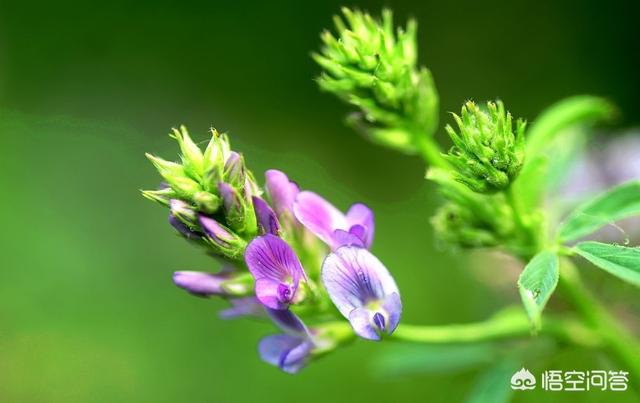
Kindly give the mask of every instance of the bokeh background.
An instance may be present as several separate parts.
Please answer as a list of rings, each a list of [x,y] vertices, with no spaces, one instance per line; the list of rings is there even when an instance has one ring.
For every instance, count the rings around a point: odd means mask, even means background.
[[[319,45],[318,35],[344,3],[337,1],[203,2],[181,1],[5,1],[0,2],[0,396],[1,402],[279,402],[292,399],[310,402],[430,401],[457,402],[466,397],[483,365],[448,372],[437,366],[435,373],[418,359],[412,371],[384,373],[379,357],[394,358],[398,346],[360,342],[322,359],[294,377],[258,361],[256,342],[274,329],[268,324],[245,321],[222,322],[216,314],[222,303],[191,297],[172,285],[171,274],[176,269],[214,270],[214,262],[178,238],[166,223],[166,211],[140,197],[138,189],[155,187],[159,179],[143,155],[146,150],[173,159],[177,147],[166,135],[171,127],[185,122],[197,139],[205,140],[210,126],[229,132],[235,148],[242,150],[257,176],[270,167],[285,170],[305,188],[316,190],[344,209],[356,199],[370,204],[378,214],[375,251],[392,271],[403,293],[406,322],[436,324],[480,320],[505,304],[518,301],[515,286],[497,290],[486,283],[504,283],[508,275],[500,265],[477,271],[481,256],[452,253],[434,240],[428,219],[438,201],[434,188],[423,180],[423,162],[365,142],[341,123],[348,108],[317,89],[313,79],[318,71],[308,54]],[[432,69],[442,98],[442,119],[468,98],[479,100],[501,97],[515,115],[531,120],[547,105],[567,95],[586,93],[610,97],[621,109],[620,128],[640,123],[639,30],[637,1],[534,2],[442,1],[347,2],[377,13],[384,4],[393,8],[400,22],[412,15],[419,20],[420,61]],[[606,368],[602,357],[581,350],[561,350],[544,364],[527,357],[522,364],[535,370]],[[536,392],[515,394],[516,401],[634,401],[632,394],[560,393],[550,396]],[[586,267],[605,298],[621,302],[637,299],[637,295]],[[630,323],[637,323],[637,311],[626,312]],[[444,361],[455,367],[454,355],[444,355]],[[481,353],[478,362],[493,360]]]

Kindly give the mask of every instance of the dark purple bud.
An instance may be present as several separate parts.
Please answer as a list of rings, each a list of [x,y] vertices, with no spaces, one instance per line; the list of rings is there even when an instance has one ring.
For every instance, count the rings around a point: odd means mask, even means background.
[[[280,231],[280,225],[277,217],[275,213],[267,203],[262,199],[256,196],[253,196],[252,199],[255,212],[259,229],[262,234],[269,233],[274,235],[278,235]]]
[[[205,234],[214,242],[218,244],[223,247],[229,247],[236,237],[227,229],[220,224],[214,219],[203,215],[199,215],[198,219],[201,227]]]
[[[193,239],[193,240],[201,238],[203,234],[191,229],[183,222],[178,218],[171,213],[169,215],[169,223],[179,232],[188,239]]]

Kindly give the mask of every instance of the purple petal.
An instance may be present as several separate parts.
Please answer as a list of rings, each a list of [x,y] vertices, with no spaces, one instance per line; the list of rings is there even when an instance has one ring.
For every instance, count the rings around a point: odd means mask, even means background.
[[[174,273],[173,280],[176,285],[195,295],[206,297],[213,295],[221,295],[225,293],[221,286],[222,282],[226,281],[228,276],[220,275],[215,275],[210,273],[191,271],[179,271]]]
[[[381,339],[380,332],[374,326],[373,316],[376,315],[366,308],[362,307],[354,309],[349,315],[348,318],[356,334],[365,339],[377,341]]]
[[[355,234],[351,231],[348,232],[344,230],[338,229],[333,232],[333,239],[337,245],[346,246],[352,246],[365,247],[362,237]],[[351,229],[358,228],[363,228],[359,226],[355,226]]]
[[[266,309],[267,313],[276,324],[279,327],[287,334],[299,337],[307,338],[311,338],[309,331],[299,317],[289,310],[282,310]]]
[[[293,249],[282,239],[272,234],[269,234],[255,238],[247,247],[244,255],[246,264],[256,281],[256,295],[261,302],[272,309],[284,309],[294,298],[300,279],[307,279],[302,266]]]
[[[296,218],[309,230],[334,249],[340,246],[334,237],[334,230],[339,229],[348,230],[345,216],[330,203],[315,193],[307,191],[304,191],[299,193],[294,204],[294,213]]]
[[[374,231],[374,218],[373,211],[365,205],[361,203],[356,203],[351,206],[346,215],[346,220],[349,227],[349,232],[351,232],[358,236],[363,242],[366,248],[369,249],[373,241]]]
[[[245,316],[252,316],[257,317],[264,316],[265,311],[264,306],[260,303],[256,297],[246,297],[242,298],[234,298],[229,300],[232,306],[219,312],[220,319],[230,319]]]
[[[259,344],[259,353],[262,359],[268,363],[279,367],[284,371],[290,373],[296,373],[305,366],[307,358],[313,347],[313,344],[306,340],[297,337],[283,334],[268,336],[262,339]]]
[[[269,233],[274,235],[278,235],[280,228],[279,222],[275,213],[267,203],[262,199],[256,196],[252,196],[253,206],[256,214],[258,225],[262,233]]]
[[[388,317],[388,326],[387,331],[390,335],[397,327],[401,318],[402,310],[402,305],[400,297],[398,293],[394,292],[389,295],[384,301],[382,305],[382,309],[387,313]]]
[[[271,200],[273,206],[278,216],[282,216],[286,214],[292,214],[294,201],[299,192],[299,188],[295,183],[290,181],[286,174],[280,171],[271,169],[265,172],[266,184],[265,186]]]
[[[287,285],[279,281],[266,278],[261,278],[256,280],[255,285],[255,290],[256,296],[260,302],[269,308],[277,310],[283,310],[287,308],[293,297],[295,290],[292,290],[293,286]],[[288,294],[283,296],[283,288],[288,288]]]

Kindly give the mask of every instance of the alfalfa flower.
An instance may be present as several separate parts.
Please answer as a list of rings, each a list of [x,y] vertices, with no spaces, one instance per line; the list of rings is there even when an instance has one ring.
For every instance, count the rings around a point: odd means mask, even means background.
[[[374,219],[372,210],[362,203],[353,204],[345,215],[323,198],[315,193],[308,191],[298,193],[293,207],[296,218],[309,230],[334,250],[345,245],[354,245],[369,248],[373,242],[374,230]]]
[[[291,304],[300,299],[299,286],[301,281],[306,281],[306,275],[298,257],[290,246],[283,239],[271,234],[267,234],[256,238],[247,246],[244,255],[245,261],[249,270],[255,279],[255,289],[256,297],[267,307],[278,310],[286,309]]]
[[[328,255],[323,263],[321,275],[323,283],[331,299],[342,315],[349,320],[355,333],[361,337],[372,340],[380,340],[383,333],[390,334],[395,330],[401,318],[402,308],[398,287],[386,267],[372,254],[366,249],[350,246],[345,246]]]
[[[445,157],[453,166],[457,173],[456,178],[477,193],[493,193],[507,189],[516,178],[524,162],[524,141],[525,121],[517,120],[514,131],[511,114],[506,111],[502,102],[488,102],[486,111],[481,109],[473,101],[469,101],[462,107],[461,116],[453,114],[458,127],[458,133],[452,126],[447,125],[446,130],[453,141],[454,145]]]

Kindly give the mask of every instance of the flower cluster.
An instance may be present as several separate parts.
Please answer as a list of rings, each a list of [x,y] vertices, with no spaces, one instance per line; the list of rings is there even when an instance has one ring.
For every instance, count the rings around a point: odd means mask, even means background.
[[[320,87],[360,109],[360,113],[355,113],[347,120],[352,126],[374,141],[410,153],[416,152],[421,136],[433,134],[437,126],[438,116],[438,98],[431,74],[427,69],[417,67],[416,22],[409,20],[406,30],[400,29],[394,32],[392,12],[384,9],[381,20],[376,20],[366,13],[343,8],[344,19],[335,15],[336,37],[327,30],[321,36],[323,46],[320,53],[313,54],[314,59],[324,70],[318,80]]]
[[[402,310],[398,287],[385,266],[369,251],[374,237],[374,213],[364,204],[356,203],[343,213],[319,195],[309,191],[303,191],[282,172],[273,169],[266,172],[265,197],[239,154],[231,150],[226,136],[213,131],[213,135],[204,153],[193,143],[185,128],[173,133],[182,150],[181,163],[176,163],[149,156],[167,184],[160,189],[142,192],[145,196],[170,208],[170,223],[186,238],[210,247],[213,253],[224,261],[223,269],[217,273],[177,271],[173,278],[176,285],[197,296],[220,296],[229,301],[231,307],[221,312],[222,317],[254,316],[269,317],[283,333],[265,337],[259,344],[259,352],[263,360],[291,373],[297,372],[311,359],[334,349],[355,335],[371,340],[380,340],[384,334],[391,334],[398,325]]]

